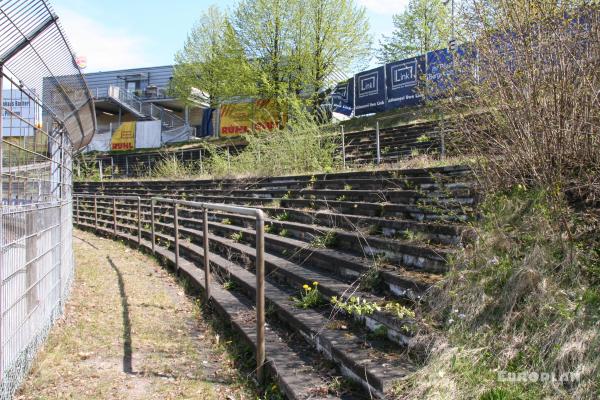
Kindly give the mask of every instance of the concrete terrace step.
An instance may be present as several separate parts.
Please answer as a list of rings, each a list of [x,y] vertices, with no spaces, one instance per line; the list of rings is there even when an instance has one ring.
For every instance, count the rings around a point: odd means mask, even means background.
[[[358,260],[354,262],[366,263],[365,259],[378,259],[392,265],[404,266],[422,271],[437,272],[445,271],[446,258],[455,250],[435,245],[422,243],[422,242],[371,236],[360,232],[349,232],[339,229],[322,228],[301,223],[280,221],[268,217],[265,221],[265,226],[279,234],[270,234],[266,237],[280,248],[295,253],[311,247],[311,257],[317,258],[321,253],[328,252],[334,254],[340,254],[342,261],[338,260],[333,256],[321,257],[323,262],[338,264],[348,262],[349,257]],[[239,227],[251,226],[254,222],[251,218],[225,213],[210,214],[211,226],[218,228],[225,236],[229,236]],[[201,211],[181,207],[179,213],[180,223],[192,225],[199,223],[202,218]],[[156,205],[155,210],[156,216],[164,221],[172,221],[173,217],[167,213],[171,210],[170,206],[162,205]],[[112,212],[112,203],[99,201],[98,205],[100,213],[103,206],[106,211],[103,216],[110,217]],[[328,249],[315,248],[315,243],[319,244],[318,240],[324,241],[327,234],[331,243]],[[144,213],[143,218],[145,222],[150,222],[150,209],[149,205],[143,205],[142,209]],[[88,207],[88,215],[91,215],[91,208]]]
[[[370,340],[363,336],[358,336],[351,331],[340,331],[331,326],[330,320],[320,313],[314,310],[302,310],[295,308],[290,298],[290,294],[276,285],[267,282],[265,292],[269,303],[277,309],[277,317],[283,320],[301,334],[311,344],[318,350],[338,364],[343,374],[356,381],[380,398],[385,398],[395,381],[404,377],[414,369],[413,363],[400,351],[392,351],[387,347],[384,351],[376,341]],[[251,297],[255,289],[254,285],[255,279],[252,273],[225,259],[213,254],[211,260],[215,267],[227,272],[238,281],[243,291]],[[194,251],[200,259],[201,253],[199,246],[194,249],[192,244],[186,244],[185,249]],[[166,249],[161,249],[162,254],[168,256],[172,263],[173,257]],[[118,232],[119,237],[129,236],[129,240],[136,241],[133,236]],[[198,270],[193,272],[197,280],[202,280]],[[195,268],[188,258],[189,269]],[[112,232],[108,229],[100,228],[108,234]],[[144,247],[149,248],[148,242],[144,241]],[[86,228],[94,228],[86,223]]]
[[[459,199],[463,203],[469,203],[472,199],[472,191],[468,188],[457,187],[440,190],[419,190],[398,188],[373,190],[351,188],[329,189],[303,188],[296,189],[282,188],[234,188],[230,189],[216,188],[193,189],[189,188],[173,188],[163,189],[173,194],[185,193],[186,195],[197,194],[209,195],[248,196],[264,198],[308,198],[327,199],[331,200],[342,197],[359,201],[382,202],[401,202],[432,201],[446,199]],[[163,191],[141,189],[128,191],[132,193],[146,194],[159,193]],[[104,189],[102,193],[109,194],[123,193],[122,189]]]
[[[277,207],[301,209],[326,210],[334,213],[366,216],[372,217],[409,219],[417,221],[438,221],[451,222],[466,221],[473,208],[469,205],[456,204],[422,205],[414,204],[382,203],[336,200],[306,199],[296,199],[282,198],[278,199],[250,197],[219,196],[201,195],[195,193],[182,197],[186,200],[251,206],[256,207]],[[160,197],[175,198],[183,198],[175,194],[155,194]],[[111,192],[110,196],[119,194]]]
[[[282,176],[274,177],[247,178],[251,181],[257,181],[271,183],[286,183],[320,181],[346,179],[407,179],[437,176],[448,178],[470,176],[471,172],[470,167],[463,165],[450,166],[426,168],[420,168],[393,170],[373,171],[353,171],[328,173]],[[216,180],[210,179],[170,181],[121,181],[99,182],[75,182],[77,189],[88,186],[93,187],[111,186],[116,187],[131,187],[136,186],[140,187],[163,186],[170,184],[182,184],[190,183],[196,185],[203,185],[224,184],[231,183],[238,184],[247,180],[245,179],[232,179],[225,178]]]
[[[258,178],[233,180],[193,181],[143,181],[121,182],[117,181],[103,182],[75,182],[76,192],[87,192],[91,193],[112,190],[133,192],[156,191],[196,191],[204,189],[238,190],[247,189],[259,189],[314,190],[322,189],[337,190],[358,190],[377,191],[410,190],[450,192],[457,189],[467,189],[472,186],[472,178],[467,175],[431,174],[419,176],[411,176],[380,174],[374,174],[356,177],[351,176],[345,177],[340,174],[334,177],[328,178],[316,176],[305,176],[301,179],[281,179],[277,180]]]

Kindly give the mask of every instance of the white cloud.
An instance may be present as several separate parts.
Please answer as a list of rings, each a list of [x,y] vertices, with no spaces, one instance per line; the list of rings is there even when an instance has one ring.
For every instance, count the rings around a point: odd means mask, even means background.
[[[376,14],[389,15],[396,14],[404,11],[408,3],[408,0],[358,0],[358,4],[363,6],[369,11]]]
[[[66,8],[55,7],[59,20],[65,31],[67,37],[71,43],[74,52],[78,55],[87,57],[87,67],[85,72],[101,71],[146,66],[150,64],[146,53],[151,47],[143,37],[133,34],[125,29],[116,29],[108,27],[97,21]]]

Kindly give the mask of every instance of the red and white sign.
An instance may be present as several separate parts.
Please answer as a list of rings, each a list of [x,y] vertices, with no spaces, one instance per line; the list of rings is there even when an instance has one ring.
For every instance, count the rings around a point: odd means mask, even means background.
[[[87,66],[87,57],[83,56],[76,56],[75,58],[75,62],[78,68],[81,69],[85,69]]]

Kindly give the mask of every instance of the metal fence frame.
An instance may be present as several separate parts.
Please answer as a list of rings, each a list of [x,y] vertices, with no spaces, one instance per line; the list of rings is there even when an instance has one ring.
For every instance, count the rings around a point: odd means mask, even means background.
[[[73,280],[74,264],[72,244],[72,161],[73,153],[89,142],[95,131],[96,121],[92,97],[83,77],[76,65],[73,53],[54,12],[45,0],[8,0],[0,4],[0,245],[0,399],[10,399],[25,377],[37,352],[57,318],[61,315]]]

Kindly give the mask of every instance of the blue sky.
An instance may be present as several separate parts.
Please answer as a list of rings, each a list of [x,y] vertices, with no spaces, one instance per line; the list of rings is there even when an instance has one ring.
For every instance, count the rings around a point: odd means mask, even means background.
[[[233,7],[237,0],[167,0],[50,0],[76,52],[87,57],[88,65],[86,72],[104,71],[113,69],[172,64],[175,52],[181,48],[188,33],[203,11],[211,5],[216,4],[223,8]],[[365,7],[371,24],[371,31],[376,43],[382,33],[389,33],[392,29],[392,14],[402,11],[408,0],[354,0],[359,4]]]

